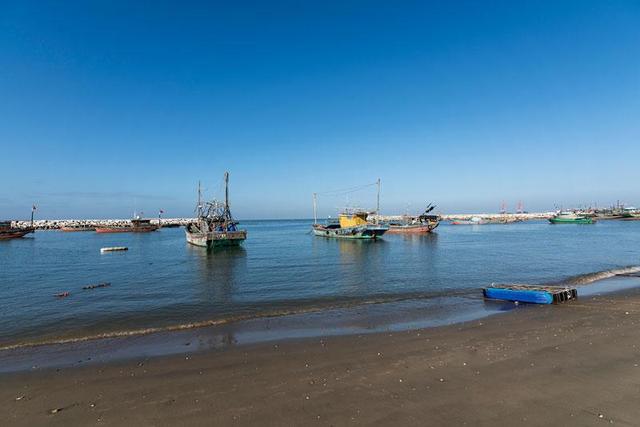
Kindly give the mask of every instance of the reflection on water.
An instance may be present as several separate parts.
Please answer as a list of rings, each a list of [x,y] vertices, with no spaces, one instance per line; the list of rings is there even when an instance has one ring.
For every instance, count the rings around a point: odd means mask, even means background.
[[[197,268],[200,279],[197,283],[203,301],[209,301],[216,305],[232,302],[234,291],[237,285],[238,276],[241,270],[245,268],[246,264],[246,250],[241,246],[234,246],[223,248],[218,248],[211,250],[187,244],[189,255],[197,259]]]

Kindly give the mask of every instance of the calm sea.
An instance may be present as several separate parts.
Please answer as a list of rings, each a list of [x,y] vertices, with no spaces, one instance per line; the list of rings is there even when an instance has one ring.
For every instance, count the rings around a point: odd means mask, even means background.
[[[244,247],[210,252],[186,244],[183,228],[174,228],[146,234],[99,234],[88,232],[67,233],[43,230],[28,238],[0,242],[0,348],[17,344],[145,332],[149,330],[180,329],[196,325],[368,305],[414,301],[442,300],[446,298],[480,298],[479,288],[494,282],[548,283],[569,280],[579,283],[586,274],[640,264],[640,222],[603,221],[593,225],[552,225],[546,222],[530,222],[505,225],[460,226],[441,225],[436,232],[425,236],[388,235],[378,242],[341,241],[319,238],[309,234],[310,220],[247,221],[242,224],[250,233]],[[107,246],[129,246],[129,252],[100,254],[100,248]],[[84,286],[108,281],[112,286],[83,291]],[[70,296],[60,299],[53,295],[69,291]]]

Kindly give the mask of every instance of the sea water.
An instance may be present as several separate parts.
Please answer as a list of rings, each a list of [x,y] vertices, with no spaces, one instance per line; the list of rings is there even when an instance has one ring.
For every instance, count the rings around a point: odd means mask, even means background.
[[[91,232],[40,231],[23,239],[0,241],[0,348],[14,348],[32,344],[75,341],[103,337],[118,337],[179,330],[266,318],[290,317],[313,312],[307,322],[332,322],[321,314],[354,310],[365,315],[359,319],[359,326],[366,329],[368,320],[378,326],[386,317],[395,324],[420,325],[420,319],[430,317],[433,324],[456,318],[463,319],[475,310],[493,311],[497,307],[483,308],[480,288],[493,283],[560,283],[583,284],[614,275],[622,268],[640,266],[640,222],[602,221],[592,225],[554,225],[541,221],[470,226],[443,225],[428,235],[385,235],[380,241],[348,241],[327,239],[310,235],[310,220],[284,220],[276,221],[246,221],[241,224],[249,233],[244,246],[212,252],[186,244],[183,228],[167,228],[151,233],[98,234]],[[100,254],[100,247],[127,246],[128,252]],[[84,286],[107,282],[110,286],[83,291]],[[67,298],[55,296],[69,291]]]

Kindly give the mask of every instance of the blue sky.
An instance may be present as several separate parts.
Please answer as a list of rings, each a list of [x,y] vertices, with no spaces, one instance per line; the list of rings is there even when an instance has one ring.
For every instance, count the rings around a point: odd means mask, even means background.
[[[233,211],[240,218],[310,217],[311,193],[364,184],[382,178],[382,210],[388,213],[415,210],[434,200],[444,212],[497,211],[503,199],[512,210],[520,199],[530,211],[590,203],[608,204],[619,200],[640,205],[638,170],[640,147],[640,3],[634,1],[416,2],[359,1],[321,2],[65,2],[24,2],[5,3],[0,19],[0,143],[3,161],[0,170],[0,217],[27,217],[32,202],[39,206],[39,217],[128,217],[136,208],[152,216],[162,207],[168,216],[189,215],[193,210],[196,182],[202,180],[209,195],[220,195],[222,172],[230,170]],[[375,194],[369,190],[348,198],[320,198],[320,215],[328,215],[346,203],[374,206]]]

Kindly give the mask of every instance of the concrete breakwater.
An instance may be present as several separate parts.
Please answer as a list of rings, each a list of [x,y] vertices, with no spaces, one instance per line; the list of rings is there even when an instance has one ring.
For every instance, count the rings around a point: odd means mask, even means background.
[[[55,230],[64,227],[87,227],[89,228],[111,226],[124,226],[132,224],[130,219],[86,219],[82,220],[74,219],[63,219],[61,220],[35,220],[33,226],[39,230]],[[172,227],[183,226],[195,220],[191,218],[162,218],[159,224],[163,227]],[[20,228],[25,228],[31,225],[31,221],[14,221],[13,225]],[[158,219],[151,219],[151,224],[158,224]]]
[[[64,227],[84,227],[125,226],[130,224],[130,219],[83,219],[85,220],[73,219],[47,220],[34,220],[34,228],[41,230],[55,230]],[[468,220],[474,217],[478,217],[486,220],[510,222],[547,219],[553,216],[555,212],[542,212],[544,213],[502,214],[441,214],[442,220]],[[161,227],[174,227],[183,226],[196,219],[191,218],[161,218]],[[368,218],[372,220],[377,220],[383,222],[403,219],[403,215],[372,215]],[[24,228],[29,227],[31,223],[28,221],[14,221],[13,225],[20,228]],[[158,224],[158,219],[151,219],[151,224]]]
[[[541,213],[495,213],[491,214],[487,213],[469,214],[439,214],[442,220],[469,220],[474,217],[492,221],[498,221],[511,222],[548,219],[555,215],[555,212],[543,212]],[[401,220],[406,216],[400,215],[372,215],[368,218],[382,222],[391,221],[397,221]]]

